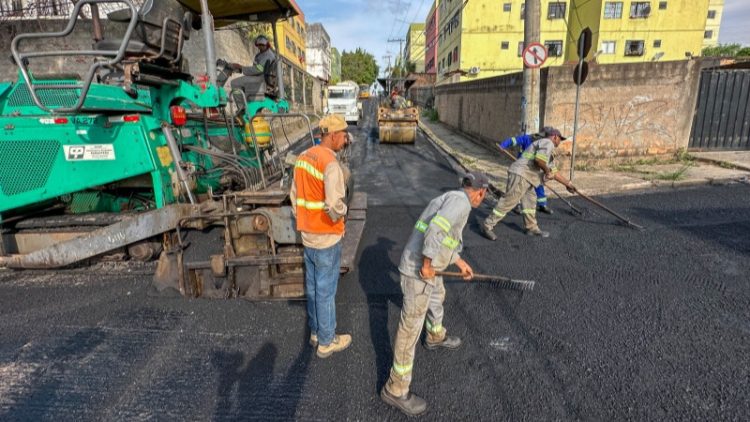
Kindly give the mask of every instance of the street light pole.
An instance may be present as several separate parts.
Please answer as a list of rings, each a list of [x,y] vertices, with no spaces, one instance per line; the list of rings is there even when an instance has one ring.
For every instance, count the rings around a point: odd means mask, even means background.
[[[539,131],[540,108],[540,68],[534,68],[524,67],[523,78],[522,117],[521,131],[524,133],[535,133]],[[524,34],[524,48],[535,42],[539,42],[540,38],[540,22],[541,0],[526,0],[525,5]]]

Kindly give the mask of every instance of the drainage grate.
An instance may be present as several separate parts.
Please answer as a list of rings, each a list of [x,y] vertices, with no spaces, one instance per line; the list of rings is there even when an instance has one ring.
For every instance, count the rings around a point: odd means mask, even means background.
[[[7,197],[41,188],[46,185],[54,163],[60,150],[60,142],[53,140],[30,140],[26,141],[0,141],[0,190]]]

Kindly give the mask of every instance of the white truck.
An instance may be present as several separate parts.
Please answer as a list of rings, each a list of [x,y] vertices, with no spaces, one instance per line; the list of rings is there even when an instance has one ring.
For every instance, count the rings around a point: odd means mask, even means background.
[[[346,81],[335,85],[328,87],[328,106],[327,113],[341,115],[347,122],[356,124],[359,120],[360,112],[358,105],[358,101],[359,87],[354,81]]]

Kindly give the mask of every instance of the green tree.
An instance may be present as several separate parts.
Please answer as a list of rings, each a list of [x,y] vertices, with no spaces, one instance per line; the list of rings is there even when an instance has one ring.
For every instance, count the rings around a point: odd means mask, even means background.
[[[715,46],[707,47],[702,50],[702,55],[706,57],[745,57],[750,56],[750,47],[743,47],[739,44],[720,44]]]
[[[341,76],[342,80],[351,80],[359,84],[372,84],[375,80],[378,74],[379,70],[378,66],[373,55],[358,47],[354,52],[348,52],[344,51],[341,55]]]

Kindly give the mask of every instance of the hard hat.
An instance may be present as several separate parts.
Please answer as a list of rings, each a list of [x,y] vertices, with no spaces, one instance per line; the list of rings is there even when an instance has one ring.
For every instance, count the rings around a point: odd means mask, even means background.
[[[268,38],[264,35],[258,35],[255,39],[254,44],[257,45],[259,44],[270,45],[270,42]]]

